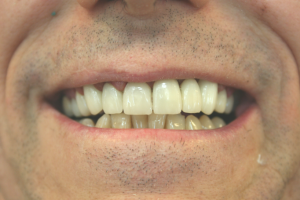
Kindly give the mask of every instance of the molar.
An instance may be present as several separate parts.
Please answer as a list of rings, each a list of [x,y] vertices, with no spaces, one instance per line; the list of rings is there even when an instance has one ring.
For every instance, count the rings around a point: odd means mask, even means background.
[[[234,98],[232,94],[227,100],[225,112],[226,114],[230,114],[232,112],[234,103]]]
[[[65,96],[64,95],[62,102],[63,111],[68,117],[72,117],[74,115],[72,109],[72,103],[70,99],[69,101],[69,98]]]
[[[225,126],[226,126],[226,124],[223,119],[219,118],[220,117],[215,117],[211,120],[212,122],[216,128],[221,128]]]
[[[89,118],[85,118],[81,120],[78,122],[86,126],[90,127],[94,127],[95,126],[94,122],[90,119]]]

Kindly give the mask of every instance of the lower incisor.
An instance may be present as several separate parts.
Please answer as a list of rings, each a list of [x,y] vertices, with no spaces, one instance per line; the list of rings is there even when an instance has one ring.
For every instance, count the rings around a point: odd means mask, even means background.
[[[130,129],[131,127],[131,116],[129,115],[127,115],[123,113],[119,114],[112,114],[111,117],[112,128],[119,129]]]
[[[181,115],[182,114],[179,114],[175,115],[169,115],[167,116],[166,125],[166,129],[170,129],[185,130],[185,116]]]
[[[148,116],[146,115],[132,115],[131,117],[133,128],[137,129],[148,128]]]

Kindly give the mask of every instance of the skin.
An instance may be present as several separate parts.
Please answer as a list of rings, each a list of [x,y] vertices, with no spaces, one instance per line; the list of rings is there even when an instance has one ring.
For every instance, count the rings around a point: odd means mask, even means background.
[[[0,19],[2,29],[0,33],[0,113],[0,199],[171,199],[237,199],[262,200],[299,199],[300,170],[300,91],[299,87],[300,35],[300,2],[295,0],[252,1],[240,0],[220,0],[183,2],[179,1],[144,1],[155,7],[138,9],[134,1],[101,1],[96,4],[86,1],[50,1],[32,0],[28,1],[2,0],[0,4]],[[213,133],[225,135],[221,137],[210,135],[181,139],[175,131],[157,135],[157,139],[137,131],[129,137],[123,131],[116,137],[106,137],[114,131],[90,135],[93,131],[68,120],[46,102],[64,89],[109,81],[154,81],[176,72],[176,78],[202,78],[246,91],[256,100],[247,120],[240,120],[237,127]],[[56,10],[56,17],[50,14]],[[71,124],[73,128],[69,128],[65,124]]]

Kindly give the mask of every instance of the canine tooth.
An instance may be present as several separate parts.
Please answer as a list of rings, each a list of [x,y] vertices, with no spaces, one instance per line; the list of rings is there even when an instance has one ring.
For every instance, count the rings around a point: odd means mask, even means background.
[[[83,87],[84,92],[84,96],[88,107],[90,112],[94,115],[96,115],[101,112],[103,108],[102,105],[102,92],[96,89],[94,85],[87,85]]]
[[[202,129],[202,126],[199,120],[199,119],[192,115],[188,115],[190,116],[186,117],[185,122],[186,126],[186,130],[198,130]]]
[[[164,129],[165,125],[166,117],[166,115],[152,114],[150,115],[148,115],[148,128],[155,129]]]
[[[216,101],[218,89],[218,84],[204,80],[199,80],[199,84],[200,90],[202,94],[202,112],[208,115],[212,114],[212,113],[214,110],[216,105]]]
[[[226,126],[226,124],[223,119],[222,119],[218,117],[215,117],[211,120],[216,128],[221,128],[225,126]]]
[[[219,113],[224,113],[225,111],[227,99],[227,95],[226,90],[222,90],[224,91],[219,92],[217,96],[216,106],[215,111]]]
[[[100,128],[111,128],[111,116],[107,114],[104,114],[103,116],[99,118],[95,126],[95,127]]]
[[[80,92],[76,91],[76,101],[80,112],[82,116],[89,116],[91,114],[87,106],[84,96],[79,93]]]
[[[62,105],[64,113],[68,116],[71,117],[73,116],[72,105],[71,100],[65,96],[64,96],[62,100]]]
[[[74,117],[81,117],[82,116],[79,110],[77,103],[75,99],[71,99],[73,100],[71,101],[73,114],[76,116]]]
[[[133,126],[133,128],[139,129],[144,128],[148,128],[148,116],[146,115],[132,115],[131,118]]]
[[[102,98],[103,108],[104,112],[107,114],[117,114],[122,112],[123,108],[123,94],[115,88],[109,83],[106,83],[103,88]]]
[[[215,129],[215,126],[214,125],[208,116],[204,115],[202,115],[199,120],[200,120],[201,126],[202,124],[202,129]]]
[[[123,103],[124,113],[128,115],[148,115],[152,113],[152,112],[151,89],[147,83],[127,83],[127,84],[124,90],[123,99]]]
[[[127,129],[131,128],[131,116],[129,115],[127,115],[123,113],[119,114],[112,114],[111,116],[112,128],[119,129]]]
[[[185,116],[184,116],[180,114],[175,114],[177,115],[167,115],[166,124],[166,129],[170,129],[185,130]]]
[[[177,80],[171,79],[167,79],[169,80],[163,80],[157,81],[154,83],[153,90],[153,109],[155,114],[178,114],[181,112],[182,106],[182,101],[181,94]]]
[[[90,127],[94,127],[95,126],[94,122],[90,119],[89,118],[85,118],[81,120],[78,122],[86,126]]]
[[[226,114],[230,114],[232,111],[234,103],[234,98],[232,94],[227,100],[225,112]]]
[[[184,80],[181,85],[182,104],[182,110],[186,113],[199,113],[201,110],[202,99],[201,94],[200,88],[195,79],[186,79],[188,80]]]

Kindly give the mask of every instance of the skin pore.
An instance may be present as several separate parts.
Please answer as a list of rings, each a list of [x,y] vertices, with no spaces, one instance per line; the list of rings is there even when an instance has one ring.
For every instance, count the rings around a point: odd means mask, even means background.
[[[300,168],[300,115],[299,64],[300,60],[299,15],[300,2],[295,0],[283,1],[279,0],[267,1],[226,0],[196,1],[145,1],[145,4],[132,0],[124,1],[46,1],[36,0],[24,1],[6,0],[0,2],[0,17],[2,30],[0,34],[0,102],[0,199],[191,199],[237,199],[262,200],[299,199]],[[198,136],[182,135],[176,131],[164,132],[149,130],[134,131],[126,130],[118,132],[111,130],[102,131],[89,129],[69,120],[49,104],[57,98],[62,90],[108,81],[149,82],[170,77],[175,79],[196,78],[205,79],[245,91],[255,98],[255,104],[246,111],[248,117],[243,117],[235,127],[212,131],[208,135],[201,131]]]

